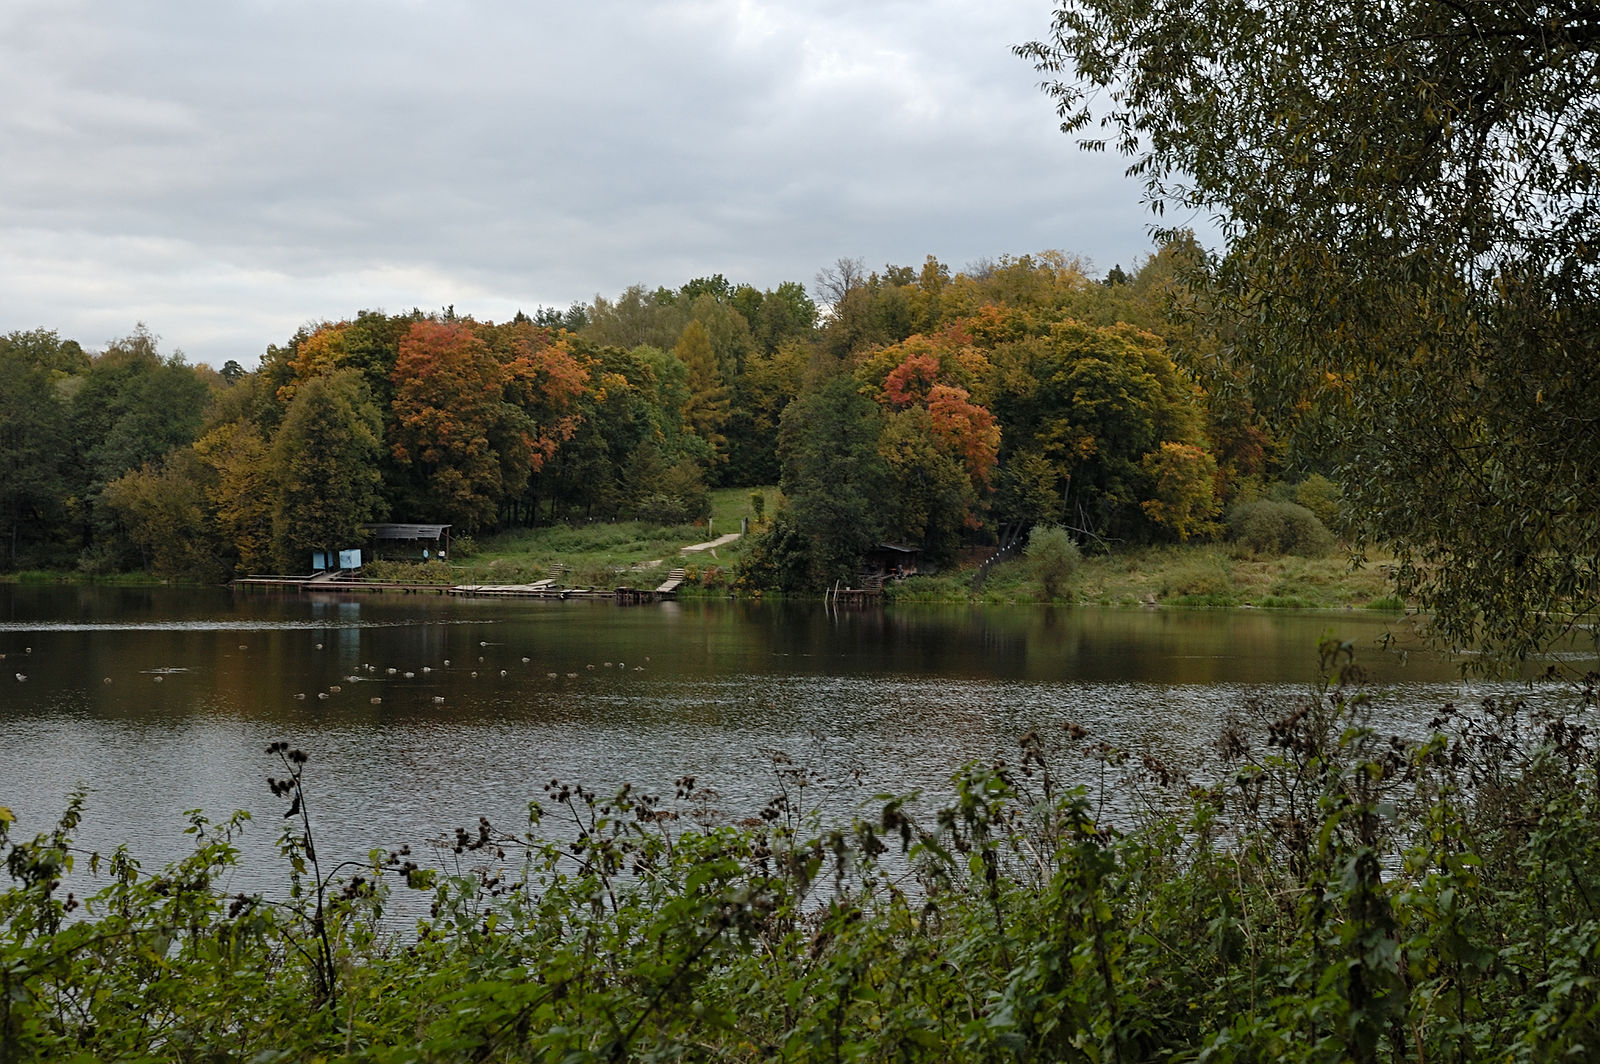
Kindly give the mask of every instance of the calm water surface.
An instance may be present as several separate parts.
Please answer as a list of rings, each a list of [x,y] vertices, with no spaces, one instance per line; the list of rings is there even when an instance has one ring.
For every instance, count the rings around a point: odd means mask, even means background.
[[[43,830],[76,785],[91,789],[81,840],[93,849],[126,842],[152,866],[184,852],[183,811],[200,807],[217,818],[239,808],[255,814],[234,889],[259,889],[279,873],[269,857],[283,806],[266,792],[267,743],[283,738],[312,755],[306,774],[322,851],[348,855],[427,839],[484,816],[515,831],[552,777],[606,791],[625,781],[671,795],[673,779],[689,773],[715,788],[727,813],[747,816],[774,792],[770,753],[782,750],[820,775],[816,794],[843,813],[881,791],[941,793],[961,763],[1014,752],[1018,735],[1071,721],[1114,743],[1152,749],[1178,765],[1204,761],[1222,716],[1254,692],[1304,693],[1316,677],[1316,641],[1327,632],[1357,643],[1397,727],[1423,719],[1446,700],[1478,697],[1490,689],[1462,684],[1457,665],[1430,655],[1379,650],[1385,632],[1407,636],[1407,622],[1360,614],[930,607],[835,613],[807,604],[672,603],[648,606],[404,596],[327,597],[171,590],[0,586],[0,802],[18,813],[24,833]]]

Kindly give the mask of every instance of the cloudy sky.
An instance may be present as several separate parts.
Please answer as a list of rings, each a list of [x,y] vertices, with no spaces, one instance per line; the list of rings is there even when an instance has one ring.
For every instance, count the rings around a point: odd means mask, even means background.
[[[788,279],[807,283],[839,257],[918,266],[929,253],[958,269],[977,259],[1054,248],[1086,256],[1101,270],[1143,259],[1150,217],[1117,158],[1082,155],[1060,131],[1034,71],[1008,49],[1049,29],[1049,0],[517,2],[513,0],[100,0],[7,0],[0,16],[0,333],[43,326],[95,349],[142,323],[194,362],[255,364],[268,343],[283,343],[301,323],[348,317],[359,309],[455,308],[484,320],[616,294],[631,283],[673,286],[713,272],[766,289]]]

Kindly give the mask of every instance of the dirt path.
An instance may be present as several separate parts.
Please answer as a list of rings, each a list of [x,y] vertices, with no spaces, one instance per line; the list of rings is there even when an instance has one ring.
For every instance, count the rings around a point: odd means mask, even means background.
[[[732,542],[740,538],[740,533],[729,533],[710,541],[687,546],[680,549],[680,554],[688,554],[706,551]]]

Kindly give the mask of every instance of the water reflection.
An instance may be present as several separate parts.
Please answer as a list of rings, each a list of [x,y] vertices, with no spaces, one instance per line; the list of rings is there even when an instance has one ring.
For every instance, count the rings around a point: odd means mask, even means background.
[[[0,652],[7,655],[0,701],[6,763],[0,770],[0,802],[16,810],[26,831],[41,830],[79,780],[94,788],[83,840],[101,850],[124,841],[157,862],[182,852],[183,810],[202,807],[217,817],[243,807],[259,817],[247,838],[246,886],[272,880],[271,841],[281,820],[265,789],[267,743],[284,738],[312,754],[307,789],[326,851],[356,856],[372,846],[410,843],[486,816],[514,828],[551,777],[605,789],[627,780],[669,795],[673,778],[691,773],[715,787],[730,812],[753,812],[774,789],[768,751],[783,750],[817,769],[823,793],[843,809],[879,791],[943,791],[951,773],[969,759],[1014,756],[1016,738],[1031,728],[1050,734],[1070,720],[1113,743],[1152,750],[1178,766],[1203,761],[1225,712],[1262,689],[1293,696],[1314,681],[1317,639],[1330,631],[1357,642],[1383,690],[1383,710],[1397,726],[1423,719],[1443,700],[1477,695],[1449,661],[1414,654],[1408,663],[1375,649],[1387,622],[1371,616],[1157,611],[922,608],[834,614],[803,604],[687,603],[631,608],[585,603],[460,600],[428,596],[350,598],[129,589],[0,587]]]

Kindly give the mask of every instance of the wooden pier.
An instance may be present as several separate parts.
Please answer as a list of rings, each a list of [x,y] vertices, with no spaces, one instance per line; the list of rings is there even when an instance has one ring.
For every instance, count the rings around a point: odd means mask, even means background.
[[[655,589],[571,587],[559,585],[553,577],[526,584],[414,584],[359,579],[352,573],[339,570],[320,573],[310,577],[288,576],[251,576],[234,580],[235,586],[288,590],[300,592],[434,594],[473,597],[612,600],[628,604],[675,599],[686,573],[680,568],[672,571],[667,580]]]

